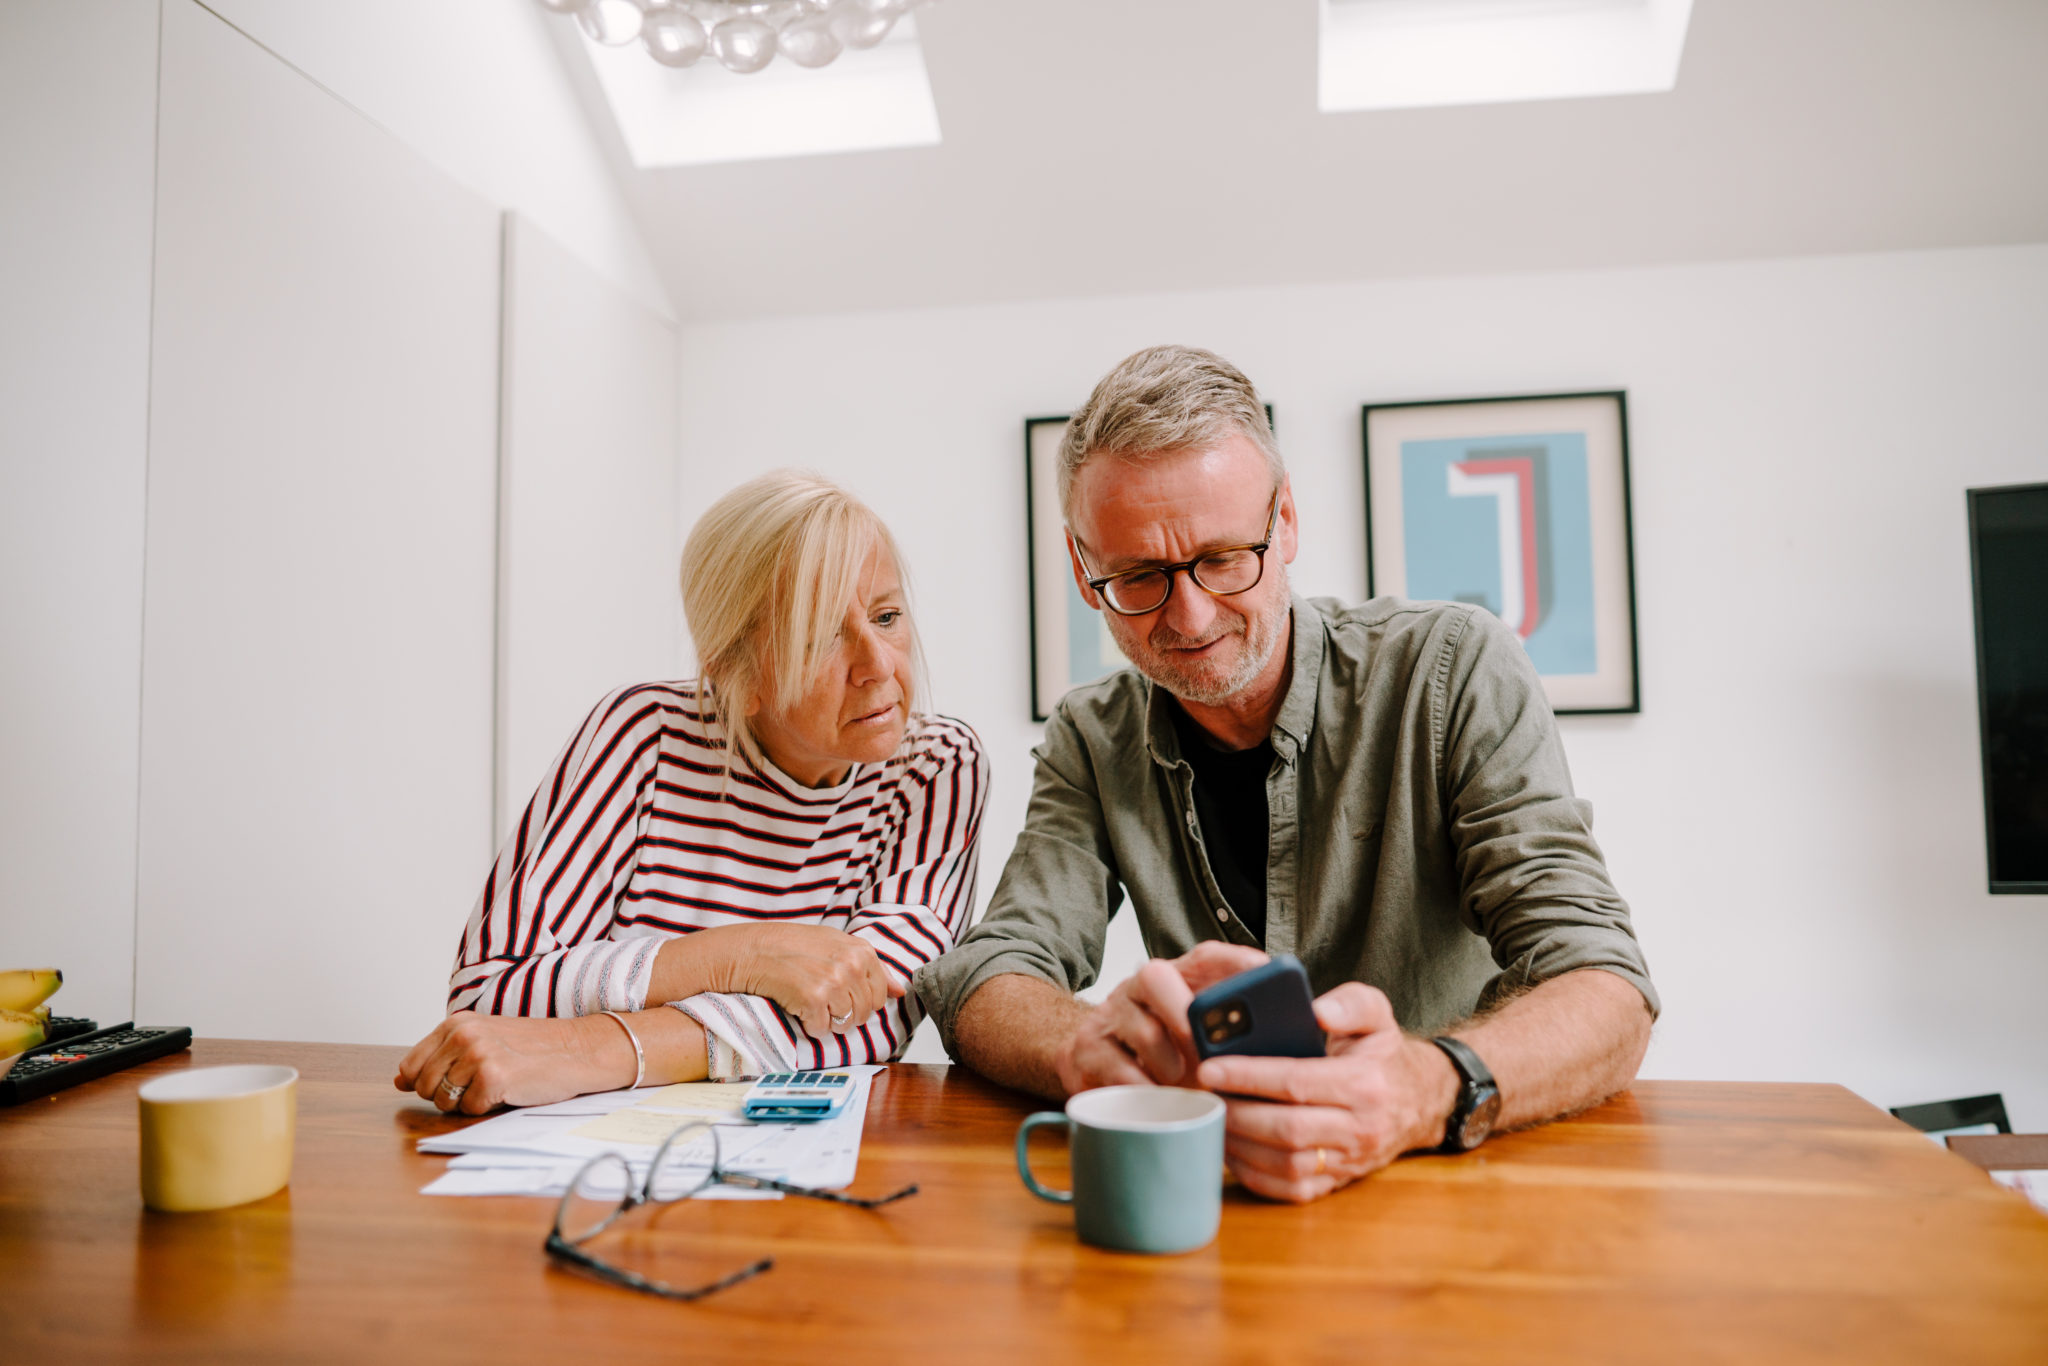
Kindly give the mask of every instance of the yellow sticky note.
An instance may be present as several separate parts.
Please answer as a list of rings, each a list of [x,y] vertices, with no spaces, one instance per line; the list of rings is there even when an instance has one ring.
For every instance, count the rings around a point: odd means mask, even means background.
[[[675,1084],[657,1089],[635,1103],[634,1108],[712,1114],[731,1114],[741,1112],[743,1099],[751,1088],[751,1083],[694,1082]]]
[[[683,1125],[696,1122],[699,1117],[686,1114],[673,1114],[629,1106],[595,1118],[570,1131],[572,1135],[610,1143],[624,1143],[657,1146]]]

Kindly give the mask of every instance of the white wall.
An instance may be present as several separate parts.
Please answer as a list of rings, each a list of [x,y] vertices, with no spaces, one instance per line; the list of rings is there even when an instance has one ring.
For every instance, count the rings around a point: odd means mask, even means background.
[[[439,1019],[460,921],[489,852],[499,384],[499,212],[190,0],[169,0],[163,10],[139,847],[136,1010],[147,1019],[188,1023],[200,1034],[409,1044]]]
[[[528,0],[204,0],[208,7],[411,146],[453,179],[503,207],[519,211],[595,270],[665,316],[672,315],[665,291],[548,30],[567,22]]]
[[[218,1034],[397,1041],[437,1016],[456,934],[489,862],[500,208],[520,209],[552,237],[545,260],[582,314],[541,311],[529,339],[537,366],[566,340],[612,358],[644,348],[616,372],[640,435],[629,470],[551,441],[587,501],[632,502],[633,517],[605,525],[554,506],[535,519],[560,563],[626,564],[648,585],[654,642],[627,673],[674,670],[673,333],[660,287],[535,6],[486,0],[325,4],[175,0],[7,0],[0,10],[0,637],[0,967],[55,962],[68,972],[57,1009],[114,1021],[142,1012]],[[194,73],[187,43],[169,54],[187,122],[230,114],[209,148],[172,129],[158,205],[159,28],[165,14],[256,84]],[[471,245],[416,277],[408,273],[448,245],[419,214],[419,196],[467,205]],[[566,375],[529,372],[535,393],[507,414],[613,402],[613,390],[563,396]],[[508,673],[508,693],[531,702],[564,672],[538,650]],[[352,729],[339,764],[308,756],[306,741]],[[159,290],[156,436],[150,446],[152,295]],[[292,868],[296,838],[326,839],[327,862]],[[398,966],[365,986],[361,958],[380,943]],[[183,246],[153,263],[158,208]],[[309,685],[293,700],[271,686],[296,666]],[[151,564],[150,663],[144,670],[145,562]],[[468,688],[453,727],[434,707]],[[392,690],[410,687],[425,708],[395,709]]]
[[[1884,1105],[2002,1089],[2018,1127],[2048,1129],[2047,904],[1985,894],[1963,488],[2048,475],[2048,246],[1641,270],[1397,282],[686,326],[682,347],[684,524],[740,478],[783,463],[842,477],[873,502],[905,542],[940,705],[979,728],[996,766],[980,893],[991,891],[1028,798],[1030,744],[1021,419],[1072,409],[1106,368],[1137,346],[1171,340],[1209,346],[1239,362],[1271,399],[1304,514],[1296,587],[1355,599],[1364,592],[1360,403],[1621,386],[1629,391],[1644,701],[1641,717],[1564,719],[1574,771],[1637,923],[1666,1006],[1645,1072],[1654,1076],[1839,1080]],[[1136,936],[1112,933],[1111,979],[1135,964]]]
[[[68,977],[54,1010],[112,1021],[128,1018],[132,981],[137,720],[139,707],[153,145],[157,54],[157,0],[116,0],[90,7],[63,0],[12,0],[0,5],[0,967],[59,965]]]
[[[522,216],[508,214],[506,229],[504,378],[499,565],[497,838],[502,840],[551,763],[604,692],[623,684],[680,675],[683,625],[678,594],[676,327],[586,267]]]

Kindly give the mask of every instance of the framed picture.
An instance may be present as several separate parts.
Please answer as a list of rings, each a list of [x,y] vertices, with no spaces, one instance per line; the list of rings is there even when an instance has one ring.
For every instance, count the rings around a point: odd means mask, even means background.
[[[1369,593],[1474,603],[1497,615],[1522,638],[1556,713],[1634,713],[1640,710],[1625,394],[1609,392],[1367,405],[1363,411]]]
[[[1058,452],[1069,418],[1063,416],[1026,419],[1027,537],[1029,564],[1033,720],[1044,721],[1068,689],[1092,682],[1128,664],[1110,635],[1104,614],[1089,607],[1082,598],[1071,571],[1057,486]]]
[[[1032,719],[1045,721],[1066,692],[1129,665],[1107,629],[1106,614],[1088,606],[1073,579],[1057,487],[1058,457],[1069,416],[1026,418],[1025,449],[1028,576],[1031,626]],[[1274,423],[1271,403],[1264,406],[1269,427]]]

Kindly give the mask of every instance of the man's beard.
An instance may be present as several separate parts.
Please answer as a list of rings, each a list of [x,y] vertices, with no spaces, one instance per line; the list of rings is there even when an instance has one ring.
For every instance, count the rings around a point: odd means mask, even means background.
[[[1278,572],[1281,591],[1275,595],[1272,609],[1259,618],[1237,614],[1231,608],[1232,599],[1218,599],[1219,615],[1208,638],[1185,637],[1160,624],[1144,640],[1137,637],[1125,618],[1111,618],[1111,633],[1120,649],[1140,672],[1181,700],[1219,708],[1248,687],[1266,669],[1282,637],[1290,608],[1284,564],[1275,564],[1267,573]],[[1169,651],[1197,648],[1232,635],[1241,640],[1236,659],[1224,674],[1199,664],[1189,667],[1178,662]],[[1203,591],[1190,583],[1177,585],[1176,591]]]

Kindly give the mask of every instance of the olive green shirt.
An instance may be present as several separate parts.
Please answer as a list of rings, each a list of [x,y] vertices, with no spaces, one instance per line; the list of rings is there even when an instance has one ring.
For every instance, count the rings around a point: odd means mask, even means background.
[[[1403,1027],[1431,1034],[1514,992],[1577,968],[1602,968],[1636,985],[1654,1014],[1659,1005],[1642,952],[1591,832],[1591,804],[1574,797],[1553,714],[1522,643],[1490,613],[1469,606],[1379,598],[1358,606],[1294,598],[1291,679],[1270,738],[1265,949],[1299,956],[1318,994],[1353,979],[1385,990]],[[1026,822],[985,916],[954,949],[917,971],[915,986],[956,1056],[954,1027],[965,1001],[990,977],[1019,972],[1077,992],[1098,977],[1108,922],[1128,895],[1149,955],[1172,958],[1209,939],[1259,946],[1230,912],[1211,872],[1167,693],[1128,669],[1067,694],[1046,726]]]

